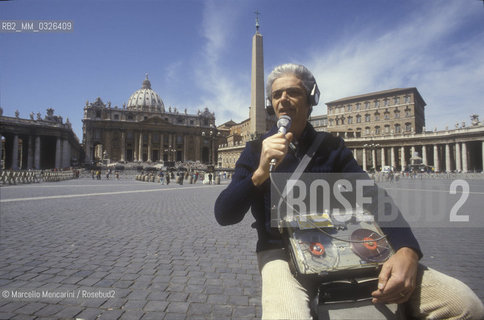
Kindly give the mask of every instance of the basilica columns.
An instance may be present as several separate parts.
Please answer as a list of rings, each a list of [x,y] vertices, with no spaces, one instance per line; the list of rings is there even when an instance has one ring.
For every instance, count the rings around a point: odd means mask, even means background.
[[[143,160],[143,134],[141,131],[139,134],[138,151],[138,161],[142,162]]]
[[[110,130],[106,131],[105,132],[105,137],[103,145],[103,154],[102,158],[105,160],[110,159],[112,156],[112,131]]]
[[[196,137],[195,135],[196,145],[195,151],[196,159],[201,159],[201,136],[197,135]]]
[[[120,131],[103,132],[103,140],[95,140],[91,143],[102,145],[108,154],[107,158],[112,162],[119,161],[124,162],[128,161],[153,163],[161,161],[181,161],[183,162],[200,160],[203,147],[207,147],[206,154],[207,159],[216,160],[216,136],[207,138],[207,144],[202,145],[203,141],[201,135],[196,133],[188,133],[175,131],[159,130],[155,128],[149,128],[149,130],[139,131],[135,129],[133,131],[129,130],[115,129]],[[116,137],[121,140],[111,145],[107,140]]]
[[[175,136],[174,134],[170,134],[170,145],[172,149],[172,152],[170,152],[171,157],[171,161],[176,161],[176,141]]]
[[[166,154],[166,145],[165,141],[166,137],[166,133],[161,133],[160,136],[160,159],[164,161],[165,159],[169,159],[168,158]]]
[[[134,145],[133,152],[133,161],[138,161],[138,151],[139,149],[138,144],[139,140],[138,136],[138,132],[133,132]]]
[[[168,160],[171,161],[173,160],[172,157],[173,152],[174,148],[173,150],[172,138],[172,134],[168,134]]]
[[[125,131],[121,131],[121,145],[120,160],[121,162],[125,162],[126,148],[126,135]]]
[[[183,148],[183,161],[185,162],[189,160],[188,157],[188,135],[184,135],[183,138],[184,143]]]
[[[148,138],[147,159],[148,162],[152,162],[152,134],[150,131],[148,134]]]
[[[172,161],[176,161],[177,148],[176,135],[174,134],[170,134],[171,138],[171,144],[173,152],[172,153]]]

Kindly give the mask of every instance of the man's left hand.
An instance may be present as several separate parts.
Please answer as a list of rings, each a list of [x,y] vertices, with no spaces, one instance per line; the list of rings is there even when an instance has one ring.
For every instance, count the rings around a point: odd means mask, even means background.
[[[382,269],[379,275],[378,289],[372,292],[373,299],[372,300],[373,303],[403,303],[408,300],[415,288],[418,262],[418,256],[415,251],[406,247],[401,248],[383,264]]]

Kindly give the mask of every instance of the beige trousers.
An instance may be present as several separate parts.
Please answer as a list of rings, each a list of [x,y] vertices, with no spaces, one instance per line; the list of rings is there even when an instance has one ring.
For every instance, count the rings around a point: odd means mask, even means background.
[[[405,309],[411,317],[419,319],[484,319],[484,305],[469,287],[460,281],[434,270],[419,264],[417,287],[409,300],[405,305]],[[278,249],[259,252],[257,256],[262,279],[262,319],[311,319],[308,290],[292,274],[284,251]]]

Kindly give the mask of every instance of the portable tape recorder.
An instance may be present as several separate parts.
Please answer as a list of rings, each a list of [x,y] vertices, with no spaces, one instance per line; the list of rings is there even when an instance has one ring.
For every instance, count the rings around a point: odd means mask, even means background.
[[[286,217],[282,222],[288,235],[289,249],[296,273],[300,275],[323,277],[328,280],[332,279],[375,276],[384,262],[393,254],[393,250],[382,231],[369,212],[361,210],[360,212],[347,213],[343,216],[329,213],[298,215],[290,218]]]

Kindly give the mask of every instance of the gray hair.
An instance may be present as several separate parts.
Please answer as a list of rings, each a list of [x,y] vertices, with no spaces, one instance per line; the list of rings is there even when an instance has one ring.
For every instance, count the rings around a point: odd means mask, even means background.
[[[266,97],[270,100],[272,93],[272,86],[274,81],[279,78],[288,74],[292,74],[302,81],[304,87],[308,95],[310,94],[313,87],[316,82],[313,75],[305,66],[296,64],[288,63],[275,67],[273,71],[269,75],[267,79],[266,88]]]

